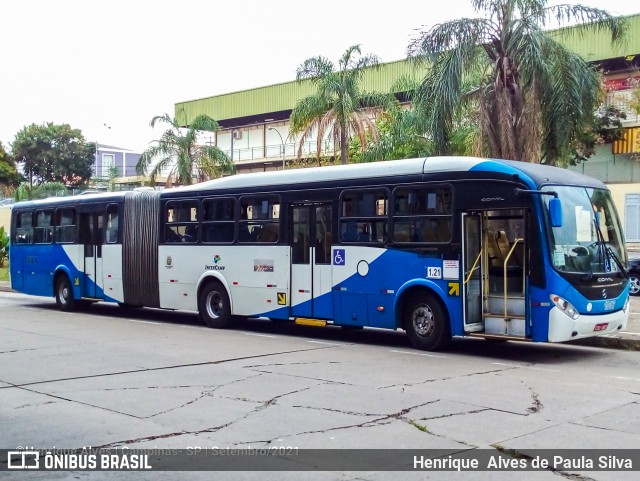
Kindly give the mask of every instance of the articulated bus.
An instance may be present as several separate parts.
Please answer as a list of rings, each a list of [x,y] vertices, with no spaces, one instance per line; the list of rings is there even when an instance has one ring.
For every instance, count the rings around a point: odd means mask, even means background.
[[[12,209],[10,264],[12,288],[27,294],[54,297],[60,309],[71,310],[80,303],[107,301],[129,306],[197,311],[204,324],[222,329],[248,316],[308,324],[403,329],[414,347],[430,351],[445,348],[453,336],[473,336],[491,339],[561,342],[625,329],[628,317],[627,259],[621,225],[609,191],[600,181],[562,169],[520,162],[464,157],[434,157],[361,164],[235,175],[194,185],[159,191],[150,189],[121,193],[103,193],[16,203]]]

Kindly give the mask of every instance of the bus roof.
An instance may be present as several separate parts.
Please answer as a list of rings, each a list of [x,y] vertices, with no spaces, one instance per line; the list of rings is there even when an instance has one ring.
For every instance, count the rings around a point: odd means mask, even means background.
[[[527,182],[530,188],[538,188],[547,184],[580,185],[603,188],[604,184],[596,179],[565,169],[538,164],[515,161],[456,156],[442,156],[408,159],[308,168],[241,174],[221,178],[197,184],[170,189],[172,193],[219,189],[224,190],[228,189],[232,190],[250,187],[268,187],[282,185],[292,185],[369,178],[384,178],[396,176],[437,173],[461,172],[491,172],[509,175],[517,175]]]

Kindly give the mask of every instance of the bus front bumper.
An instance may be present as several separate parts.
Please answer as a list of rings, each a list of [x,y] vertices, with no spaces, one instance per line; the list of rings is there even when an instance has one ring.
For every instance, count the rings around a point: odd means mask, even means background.
[[[629,313],[629,305],[625,308],[611,313],[599,315],[581,315],[575,320],[566,315],[566,314],[556,307],[552,308],[549,313],[549,321],[548,342],[562,342],[570,340],[586,338],[602,334],[608,334],[625,330],[627,324]]]

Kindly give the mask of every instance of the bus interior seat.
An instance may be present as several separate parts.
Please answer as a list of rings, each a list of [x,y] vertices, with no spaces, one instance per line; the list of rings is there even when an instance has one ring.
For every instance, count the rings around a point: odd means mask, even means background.
[[[499,267],[503,266],[504,261],[504,257],[501,252],[496,240],[496,233],[491,230],[487,230],[486,233],[487,250],[491,267]]]
[[[278,225],[274,223],[267,223],[262,226],[262,228],[257,237],[257,242],[268,242],[270,243],[277,242],[278,238]]]

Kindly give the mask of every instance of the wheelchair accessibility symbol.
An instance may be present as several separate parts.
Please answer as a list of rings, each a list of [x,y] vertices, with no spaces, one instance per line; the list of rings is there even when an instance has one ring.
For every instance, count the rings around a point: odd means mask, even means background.
[[[333,252],[333,265],[345,265],[346,259],[345,250],[343,249],[334,249]]]

